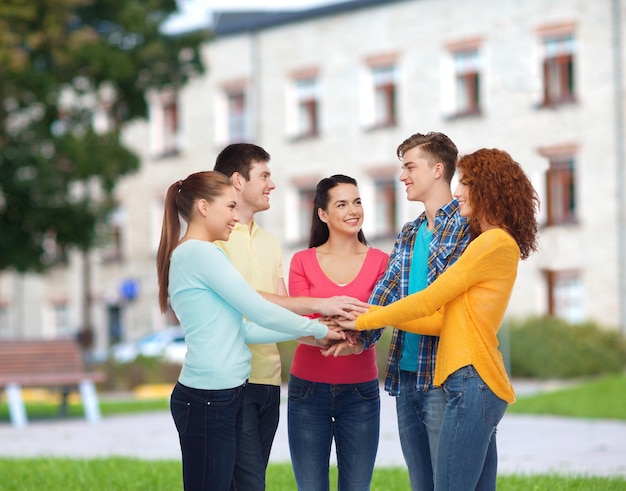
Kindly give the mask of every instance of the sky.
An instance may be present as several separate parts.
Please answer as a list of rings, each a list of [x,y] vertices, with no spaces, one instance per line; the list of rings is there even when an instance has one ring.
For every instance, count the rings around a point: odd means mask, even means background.
[[[205,27],[209,24],[211,11],[216,10],[231,10],[254,9],[295,9],[306,8],[333,3],[337,3],[341,0],[259,0],[255,1],[251,0],[178,0],[180,14],[169,19],[165,26],[166,32],[178,32],[192,29],[200,27]]]

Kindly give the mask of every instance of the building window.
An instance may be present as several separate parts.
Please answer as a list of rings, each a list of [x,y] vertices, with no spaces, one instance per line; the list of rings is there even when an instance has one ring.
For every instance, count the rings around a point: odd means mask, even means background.
[[[67,302],[58,302],[52,304],[52,323],[53,333],[58,336],[68,336],[74,334],[74,329],[72,328],[70,310],[69,306]]]
[[[227,114],[228,142],[232,143],[243,142],[247,140],[248,118],[248,113],[246,103],[246,92],[242,89],[226,92]]]
[[[150,225],[149,240],[151,252],[155,255],[157,254],[161,238],[165,205],[165,198],[160,197],[153,200],[150,208],[149,221]],[[181,224],[181,238],[186,228],[186,222],[183,220]]]
[[[375,228],[374,233],[376,237],[392,237],[396,235],[397,225],[396,187],[394,178],[390,176],[388,177],[378,177],[374,179],[375,205]]]
[[[381,127],[394,126],[397,122],[397,102],[396,69],[395,65],[380,66],[372,67],[372,75],[374,98],[374,127]]]
[[[318,137],[320,133],[320,114],[321,86],[319,76],[319,69],[315,67],[306,67],[294,71],[289,74],[290,81],[286,93],[286,132],[289,138],[294,141]]]
[[[455,75],[455,95],[456,115],[460,116],[480,113],[480,61],[478,49],[470,49],[472,50],[460,51],[453,53],[453,59]]]
[[[542,69],[543,77],[543,106],[551,106],[575,101],[574,58],[574,50],[575,46],[573,34],[565,34],[544,37],[543,42],[543,65]]]
[[[298,242],[308,243],[310,235],[312,216],[314,208],[315,187],[306,186],[298,189]]]
[[[553,156],[549,158],[549,166],[546,172],[547,216],[547,225],[556,225],[576,222],[577,218],[576,189],[575,162],[573,156]]]
[[[102,259],[106,262],[111,262],[123,260],[123,241],[124,229],[126,221],[126,213],[123,207],[118,206],[109,213],[106,219],[102,232],[103,238]]]
[[[360,100],[361,120],[364,128],[368,130],[391,127],[395,126],[398,122],[398,53],[386,53],[367,57],[364,61],[361,77],[362,88],[360,92]]]
[[[562,271],[552,271],[548,270],[544,272],[547,284],[548,300],[548,315],[555,317],[561,318],[571,323],[577,323],[585,321],[583,287],[579,272],[574,270]]]
[[[319,84],[317,78],[303,78],[295,81],[295,88],[297,103],[297,123],[296,138],[308,138],[318,136],[319,132]]]
[[[170,90],[160,92],[154,91],[148,94],[150,122],[152,154],[157,158],[169,156],[178,154],[180,150],[180,141],[179,108],[176,93]]]
[[[8,305],[0,303],[0,338],[6,338],[10,336],[9,313]]]

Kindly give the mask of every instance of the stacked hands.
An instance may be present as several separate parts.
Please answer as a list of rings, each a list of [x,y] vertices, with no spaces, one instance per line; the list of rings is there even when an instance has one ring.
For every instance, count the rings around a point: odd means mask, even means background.
[[[317,346],[321,347],[321,352],[323,356],[343,356],[362,353],[364,349],[363,343],[359,335],[356,331],[355,319],[361,314],[367,312],[369,308],[369,304],[353,298],[340,296],[326,299],[328,303],[322,311],[329,313],[317,319],[329,328],[328,334],[324,338],[317,340]]]

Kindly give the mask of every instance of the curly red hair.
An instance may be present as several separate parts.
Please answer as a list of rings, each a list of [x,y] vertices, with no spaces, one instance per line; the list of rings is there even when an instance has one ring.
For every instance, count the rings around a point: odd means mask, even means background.
[[[487,222],[504,228],[512,235],[519,247],[521,259],[525,259],[538,248],[537,235],[537,215],[539,200],[537,193],[521,167],[507,152],[499,149],[489,149],[483,148],[471,154],[461,156],[456,167],[461,171],[463,182],[469,187],[469,201],[474,212],[470,219],[470,228],[475,236],[480,233],[479,219]]]

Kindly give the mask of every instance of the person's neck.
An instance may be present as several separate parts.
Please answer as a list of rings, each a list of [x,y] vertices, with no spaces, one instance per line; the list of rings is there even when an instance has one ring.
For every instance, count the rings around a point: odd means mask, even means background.
[[[250,226],[254,220],[255,216],[255,212],[247,207],[238,207],[238,220],[239,224],[243,225]]]
[[[423,201],[427,223],[427,227],[430,231],[434,228],[436,213],[444,206],[454,199],[451,192],[448,188],[447,191],[436,192]]]
[[[180,243],[190,240],[196,240],[213,242],[214,238],[210,237],[207,233],[205,227],[194,224],[188,224],[187,230],[184,235],[179,242]]]
[[[337,256],[348,256],[361,253],[368,247],[358,240],[358,236],[331,235],[327,241],[316,249],[325,254],[331,254]]]

